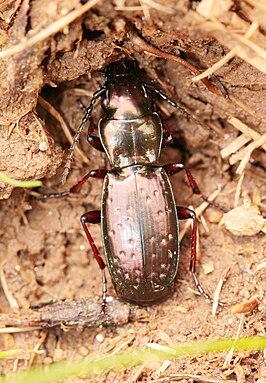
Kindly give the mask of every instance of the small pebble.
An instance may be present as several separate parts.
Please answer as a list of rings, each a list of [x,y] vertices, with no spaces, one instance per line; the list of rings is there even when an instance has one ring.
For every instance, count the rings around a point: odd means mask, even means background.
[[[54,360],[50,357],[45,357],[43,360],[43,364],[46,364],[47,365],[52,363],[53,361]]]
[[[97,342],[102,343],[104,340],[104,336],[101,334],[97,334],[96,337]]]
[[[78,351],[80,355],[84,357],[88,355],[89,351],[88,350],[85,346],[81,346]]]
[[[64,351],[61,349],[56,349],[54,350],[53,361],[57,362],[63,360],[64,358]]]
[[[219,223],[222,218],[223,214],[222,212],[215,209],[209,207],[209,209],[205,212],[205,216],[207,220],[211,223]]]

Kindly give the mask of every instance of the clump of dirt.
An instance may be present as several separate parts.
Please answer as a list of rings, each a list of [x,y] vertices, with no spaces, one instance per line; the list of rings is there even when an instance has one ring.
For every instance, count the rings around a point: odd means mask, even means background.
[[[108,167],[106,156],[92,148],[86,141],[86,131],[82,135],[66,186],[61,186],[62,162],[66,160],[67,150],[84,114],[78,100],[88,105],[93,93],[104,83],[102,72],[109,63],[129,56],[137,60],[146,82],[155,84],[185,109],[186,113],[156,100],[164,120],[171,130],[176,146],[162,150],[161,163],[184,161],[193,174],[204,194],[209,195],[219,189],[217,201],[229,209],[242,205],[248,196],[262,220],[265,213],[265,143],[261,138],[265,131],[265,76],[259,49],[252,52],[252,47],[262,45],[265,34],[260,7],[245,1],[216,1],[213,9],[207,9],[206,2],[169,1],[165,7],[156,2],[132,10],[132,6],[141,6],[138,1],[103,1],[91,8],[77,0],[29,1],[19,0],[0,5],[1,30],[0,41],[9,56],[2,56],[0,64],[1,93],[0,169],[13,178],[23,180],[43,178],[44,186],[36,192],[15,189],[1,181],[0,240],[1,279],[2,287],[0,299],[2,313],[26,309],[32,304],[54,300],[101,297],[101,274],[79,222],[79,217],[87,211],[99,209],[101,205],[101,180],[89,180],[80,194],[61,199],[43,201],[36,199],[37,193],[50,193],[68,189],[91,170]],[[210,206],[200,217],[199,234],[198,275],[203,286],[212,296],[220,279],[224,279],[220,299],[229,304],[212,316],[210,303],[196,294],[189,270],[190,236],[188,229],[181,243],[180,265],[173,295],[165,302],[146,308],[145,318],[117,328],[104,328],[39,331],[0,335],[1,349],[21,348],[28,351],[24,355],[0,362],[1,374],[26,368],[34,364],[48,364],[55,361],[140,346],[153,342],[164,344],[193,339],[235,337],[239,326],[240,316],[231,314],[230,306],[256,297],[258,305],[252,312],[245,314],[241,335],[265,335],[265,242],[264,227],[255,235],[236,236],[220,225],[222,213]],[[158,364],[145,365],[141,370],[134,368],[97,377],[97,381],[131,381],[137,372],[137,381],[151,381],[162,376],[172,376],[186,383],[193,376],[203,375],[215,379],[243,382],[249,380],[263,381],[264,354],[260,352],[235,354],[226,363],[224,355],[199,357],[174,361],[162,373]],[[235,51],[210,79],[208,89],[201,81],[193,83],[191,70],[181,64],[151,55],[138,39],[164,53],[172,54],[202,71],[217,63],[231,50]],[[177,205],[198,207],[202,201],[193,195],[184,181],[184,174],[171,179]],[[90,231],[100,251],[102,247],[99,227],[93,224]],[[96,125],[101,115],[101,107],[95,105],[91,123]],[[240,172],[237,165],[246,158],[244,172]],[[108,279],[108,295],[116,294]],[[64,19],[76,11],[71,22]],[[218,93],[210,91],[212,85]],[[43,350],[37,355],[33,350]]]

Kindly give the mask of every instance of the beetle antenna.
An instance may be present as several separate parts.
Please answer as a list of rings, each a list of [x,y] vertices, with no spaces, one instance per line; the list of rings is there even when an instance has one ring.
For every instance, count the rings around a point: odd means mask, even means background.
[[[194,122],[203,126],[201,122],[197,119],[195,118],[189,113],[187,111],[182,105],[178,104],[174,101],[171,99],[159,89],[158,89],[152,85],[148,84],[144,84],[144,88],[145,86],[146,88],[160,96],[162,99],[166,101],[171,105],[179,110],[190,120]]]
[[[106,88],[102,87],[101,89],[94,93],[89,105],[84,115],[81,123],[74,136],[73,141],[69,149],[69,152],[67,160],[65,165],[64,170],[62,177],[62,184],[64,184],[71,169],[71,164],[73,160],[74,151],[77,144],[79,140],[79,138],[84,127],[84,126],[88,121],[94,105],[98,98],[99,98],[106,92]]]

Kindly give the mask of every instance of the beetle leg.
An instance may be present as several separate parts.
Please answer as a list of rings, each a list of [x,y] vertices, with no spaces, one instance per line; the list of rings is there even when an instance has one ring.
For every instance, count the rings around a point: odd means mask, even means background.
[[[190,270],[192,274],[194,281],[195,284],[199,292],[207,299],[212,302],[213,302],[213,300],[204,290],[201,286],[196,274],[196,255],[197,233],[197,220],[196,215],[194,211],[190,209],[185,207],[177,206],[177,211],[178,219],[183,220],[188,219],[192,219],[193,221],[192,231],[191,246],[191,247]]]
[[[173,164],[168,164],[163,166],[163,168],[167,173],[170,176],[175,174],[183,170],[185,170],[188,181],[189,184],[193,192],[193,193],[198,195],[205,201],[210,205],[215,207],[220,210],[224,212],[228,212],[228,209],[215,201],[209,200],[207,196],[201,193],[200,189],[190,171],[181,163],[171,163]]]
[[[58,192],[59,193],[43,194],[41,197],[37,198],[42,200],[45,199],[59,198],[67,196],[75,193],[79,193],[84,184],[85,184],[90,177],[94,178],[103,179],[108,172],[108,170],[106,169],[96,169],[98,170],[93,170],[91,171],[81,179],[78,183],[71,187],[68,191]]]
[[[80,135],[83,129],[85,124],[89,119],[94,105],[98,98],[102,97],[105,92],[106,92],[106,88],[102,87],[101,89],[94,93],[94,94],[86,111],[84,115],[81,123],[73,139],[72,145],[71,146],[69,150],[69,153],[62,178],[62,183],[65,183],[66,179],[71,168],[71,163],[73,159],[74,150],[79,140]]]
[[[185,170],[188,180],[188,182],[194,194],[201,195],[200,189],[199,188],[194,178],[191,173],[183,164],[179,163],[171,163],[173,164],[168,164],[163,166],[163,168],[169,176],[173,175],[183,170]]]
[[[87,225],[89,223],[100,223],[101,221],[101,214],[100,210],[95,210],[97,211],[92,211],[88,212],[81,216],[81,223],[85,232],[87,238],[89,242],[95,258],[102,272],[103,293],[102,300],[102,309],[101,314],[105,314],[106,307],[107,303],[106,299],[107,289],[107,280],[105,274],[105,270],[106,265],[102,258],[101,257],[99,252],[89,231]]]

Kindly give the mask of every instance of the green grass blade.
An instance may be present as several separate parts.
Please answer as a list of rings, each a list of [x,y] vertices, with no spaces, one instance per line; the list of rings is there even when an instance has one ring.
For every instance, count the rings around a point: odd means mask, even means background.
[[[93,358],[93,360],[87,358],[80,360],[55,363],[48,366],[34,368],[27,372],[20,373],[12,376],[0,379],[0,383],[53,383],[64,380],[71,377],[78,376],[88,376],[114,369],[127,368],[141,364],[148,361],[159,361],[167,359],[172,359],[188,357],[210,353],[217,353],[227,351],[234,347],[235,351],[249,351],[260,350],[266,348],[266,337],[250,337],[248,338],[240,338],[236,343],[234,339],[228,339],[188,342],[180,343],[172,346],[169,352],[148,349],[142,350],[134,350],[130,352],[122,352],[102,358],[99,354],[99,359]]]
[[[42,182],[38,180],[36,181],[22,181],[13,179],[7,176],[4,172],[0,172],[0,179],[4,182],[11,185],[16,187],[27,188],[32,188],[42,186]]]

